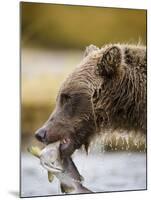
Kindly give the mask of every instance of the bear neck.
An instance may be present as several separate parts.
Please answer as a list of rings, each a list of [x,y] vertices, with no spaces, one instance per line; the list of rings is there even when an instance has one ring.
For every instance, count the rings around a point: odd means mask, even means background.
[[[119,129],[126,130],[143,131],[143,133],[146,129],[146,73],[140,73],[140,69],[133,67],[133,70],[129,65],[125,65],[122,72],[116,76],[109,80],[105,79],[101,87],[97,88],[97,95],[93,97],[93,101],[95,110],[96,120],[97,126],[100,131],[110,129]]]

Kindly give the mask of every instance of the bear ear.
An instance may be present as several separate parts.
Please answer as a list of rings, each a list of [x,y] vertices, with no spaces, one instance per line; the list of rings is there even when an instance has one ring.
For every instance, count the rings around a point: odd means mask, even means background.
[[[84,57],[88,56],[92,51],[98,50],[100,49],[96,46],[92,44],[88,46],[87,46],[84,53]]]
[[[98,69],[100,75],[108,77],[112,77],[116,72],[121,63],[121,51],[119,47],[115,46],[114,46],[112,47],[111,47],[104,52],[102,57],[99,61],[97,65]]]

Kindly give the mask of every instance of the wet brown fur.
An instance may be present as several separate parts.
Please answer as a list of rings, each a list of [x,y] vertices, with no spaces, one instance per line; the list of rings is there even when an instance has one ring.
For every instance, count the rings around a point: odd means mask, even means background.
[[[102,134],[105,132],[113,130],[140,131],[138,132],[146,133],[146,78],[147,74],[146,47],[138,45],[114,44],[109,44],[99,49],[98,47],[91,45],[86,48],[85,55],[82,61],[67,78],[62,85],[58,94],[56,108],[46,124],[47,130],[47,138],[48,142],[53,142],[52,137],[57,135],[57,139],[61,139],[66,137],[71,139],[71,143],[64,154],[70,155],[76,148],[80,148],[83,143],[87,148],[93,135],[97,133]],[[61,99],[63,94],[69,95],[71,99],[69,105],[69,102],[62,106],[60,104]]]
[[[68,79],[70,79],[62,86],[71,92],[71,88],[76,91],[80,90],[81,87],[78,87],[79,82],[84,87],[85,84],[86,91],[91,97],[93,101],[91,105],[94,109],[93,117],[96,124],[97,128],[96,132],[100,132],[102,135],[105,131],[118,129],[122,130],[131,131],[140,131],[145,134],[146,130],[146,70],[146,48],[142,46],[124,45],[117,44],[115,45],[109,45],[104,47],[100,49],[92,45],[88,47],[87,53],[85,53],[86,58],[82,62]],[[121,56],[120,55],[119,66],[112,66],[116,69],[113,69],[112,75],[108,76],[98,73],[98,67],[102,67],[101,59],[106,51],[114,46],[119,48]],[[71,84],[76,82],[76,89]],[[98,65],[99,60],[100,64]]]

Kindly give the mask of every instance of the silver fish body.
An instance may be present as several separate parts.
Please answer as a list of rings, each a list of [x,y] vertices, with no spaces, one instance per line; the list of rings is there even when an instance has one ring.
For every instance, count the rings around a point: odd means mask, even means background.
[[[90,193],[91,191],[86,188],[82,185],[82,180],[81,176],[78,171],[76,167],[71,158],[68,158],[64,160],[61,160],[60,155],[59,148],[60,142],[55,142],[57,143],[50,144],[45,147],[41,152],[40,157],[40,162],[43,167],[50,173],[50,176],[55,176],[59,179],[60,183],[61,191],[64,193]]]

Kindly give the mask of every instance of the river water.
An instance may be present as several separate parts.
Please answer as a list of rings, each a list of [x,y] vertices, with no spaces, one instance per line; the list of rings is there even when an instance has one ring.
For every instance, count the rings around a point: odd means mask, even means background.
[[[124,190],[139,190],[146,189],[146,153],[122,152],[115,152],[95,153],[91,153],[87,155],[83,152],[78,151],[73,154],[73,159],[79,171],[84,178],[83,185],[95,192],[123,191]],[[29,154],[24,152],[21,159],[21,196],[24,197],[35,196],[56,195],[61,193],[59,185],[59,181],[55,178],[53,182],[49,183],[47,178],[47,174],[46,170],[41,167],[38,159]]]

